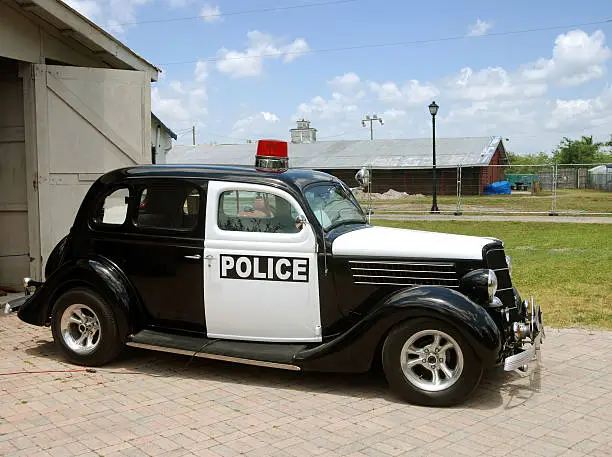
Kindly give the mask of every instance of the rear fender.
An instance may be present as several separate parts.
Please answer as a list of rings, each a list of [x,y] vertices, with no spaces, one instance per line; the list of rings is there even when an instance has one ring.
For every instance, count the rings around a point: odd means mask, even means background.
[[[501,348],[502,340],[499,328],[485,309],[465,296],[453,290],[441,287],[424,286],[401,290],[387,297],[376,306],[356,324],[344,333],[328,342],[313,348],[302,351],[295,357],[295,362],[306,370],[363,372],[369,369],[377,350],[391,328],[409,319],[428,317],[441,320],[454,326],[466,339],[485,366],[493,365],[497,361]]]
[[[24,304],[18,312],[19,319],[34,325],[47,325],[50,321],[54,303],[60,295],[70,289],[78,287],[88,287],[102,295],[113,309],[122,337],[128,336],[144,319],[144,312],[140,298],[128,279],[114,263],[102,257],[88,259],[79,259],[73,262],[66,263],[53,273],[48,279]]]

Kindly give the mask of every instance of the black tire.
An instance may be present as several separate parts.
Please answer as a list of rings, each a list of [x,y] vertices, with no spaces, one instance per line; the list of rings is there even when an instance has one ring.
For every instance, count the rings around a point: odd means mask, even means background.
[[[123,344],[119,334],[116,320],[112,308],[100,295],[87,288],[76,288],[63,293],[55,302],[52,314],[51,324],[53,337],[62,355],[71,362],[79,365],[90,366],[98,366],[106,364],[116,358],[123,348]],[[84,305],[87,317],[91,319],[91,313],[97,319],[99,332],[96,338],[94,335],[95,346],[83,350],[70,348],[70,341],[78,338],[67,333],[75,333],[80,336],[77,324],[72,324],[68,331],[62,332],[62,316],[72,305]]]
[[[411,403],[428,406],[451,406],[465,401],[479,384],[483,371],[482,364],[466,340],[455,327],[439,320],[427,318],[419,318],[399,324],[389,332],[382,349],[382,358],[383,368],[388,382],[393,392],[403,399]],[[408,376],[404,372],[400,362],[403,348],[410,338],[424,332],[425,336],[414,341],[420,343],[417,347],[436,347],[427,344],[428,338],[426,331],[450,336],[459,347],[461,354],[452,349],[446,350],[444,362],[446,369],[446,355],[450,364],[455,363],[454,372],[458,374],[447,378],[441,368],[429,369],[423,365],[433,366],[428,363],[423,364],[417,361]],[[434,391],[429,389],[440,388],[432,386],[435,369],[443,382],[448,378],[449,387]],[[420,381],[425,381],[424,384],[431,384],[426,389],[416,385]],[[457,369],[462,356],[462,370]],[[412,360],[427,356],[414,356]],[[437,358],[434,353],[428,355]],[[431,375],[431,380],[426,378]],[[419,369],[423,371],[421,375]],[[424,358],[420,360],[429,360]]]

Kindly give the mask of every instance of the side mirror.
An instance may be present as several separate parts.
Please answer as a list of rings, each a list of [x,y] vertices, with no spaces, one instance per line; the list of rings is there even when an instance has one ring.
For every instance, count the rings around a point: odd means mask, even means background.
[[[300,231],[308,224],[308,221],[305,215],[298,215],[295,220],[295,224],[296,228]]]
[[[370,174],[369,170],[365,167],[363,167],[356,173],[355,178],[356,180],[362,189],[362,190],[366,191],[369,189],[370,183]]]

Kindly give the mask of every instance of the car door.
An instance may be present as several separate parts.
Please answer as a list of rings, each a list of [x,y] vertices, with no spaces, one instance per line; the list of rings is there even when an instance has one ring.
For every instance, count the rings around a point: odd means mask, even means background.
[[[211,181],[208,185],[205,240],[204,287],[206,324],[208,337],[257,341],[282,342],[321,342],[321,330],[315,233],[310,225],[296,226],[295,217],[304,214],[296,200],[285,191],[264,185]]]
[[[203,305],[203,236],[204,215],[199,203],[205,199],[205,189],[201,184],[177,179],[141,179],[132,181],[129,187],[123,187],[109,194],[105,199],[98,218],[94,251],[113,260],[122,270],[137,290],[147,314],[147,324],[165,327],[179,327],[205,332],[205,321]],[[134,201],[129,214],[126,209],[128,200]]]

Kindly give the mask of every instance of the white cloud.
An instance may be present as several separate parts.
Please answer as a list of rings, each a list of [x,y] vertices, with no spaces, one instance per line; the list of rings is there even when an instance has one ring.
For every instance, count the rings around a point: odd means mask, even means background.
[[[595,131],[594,133],[609,134],[609,126],[612,121],[612,86],[608,86],[596,97],[585,99],[580,98],[567,100],[556,99],[546,127],[550,129],[569,128],[590,129]],[[603,126],[603,130],[597,128]]]
[[[194,77],[196,82],[205,82],[209,75],[209,72],[208,63],[203,61],[198,61],[196,64],[194,72]]]
[[[341,76],[337,76],[327,83],[337,91],[344,92],[351,91],[355,89],[359,85],[361,81],[359,76],[352,72],[348,72]]]
[[[268,112],[262,112],[260,113],[265,121],[270,122],[277,122],[280,120],[279,119],[274,113]]]
[[[590,35],[581,30],[573,30],[556,38],[551,59],[540,59],[534,63],[526,65],[522,70],[522,76],[526,79],[532,81],[548,81],[563,86],[571,86],[578,85],[593,79],[600,78],[605,74],[605,63],[612,58],[612,51],[605,44],[605,35],[599,30]]]
[[[179,94],[185,94],[185,90],[184,90],[181,82],[179,81],[171,81],[169,84],[172,90]]]
[[[284,45],[282,39],[254,30],[247,33],[247,47],[245,51],[230,50],[223,48],[219,50],[218,55],[221,59],[217,61],[217,70],[223,73],[226,73],[235,78],[246,77],[252,77],[260,75],[262,71],[264,59],[277,59],[284,56],[284,63],[289,63],[299,56],[300,54],[309,50],[309,46],[305,40],[299,38],[289,44]]]
[[[339,92],[333,92],[330,98],[326,99],[320,96],[316,96],[308,103],[303,103],[298,106],[297,112],[292,119],[295,120],[302,118],[329,120],[335,119],[338,120],[345,119],[348,117],[356,119],[362,115],[357,113],[358,109],[357,103],[365,97],[365,91],[360,91],[354,94],[343,94]]]
[[[552,59],[541,59],[539,68],[532,63],[510,70],[497,66],[475,69],[468,67],[460,69],[456,74],[430,82],[411,80],[403,84],[393,81],[363,83],[362,79],[354,73],[344,73],[326,82],[332,90],[330,95],[321,94],[298,106],[292,119],[307,118],[319,132],[319,138],[347,139],[362,138],[359,127],[362,114],[374,110],[385,119],[385,126],[377,126],[376,138],[403,138],[428,137],[431,133],[431,119],[426,106],[434,98],[441,106],[437,121],[438,136],[485,136],[498,135],[511,138],[510,149],[520,153],[551,151],[563,135],[572,136],[590,134],[605,138],[612,124],[612,86],[608,86],[599,95],[591,97],[557,98],[546,95],[562,82],[566,84],[584,80],[605,73],[611,51],[605,46],[603,33],[597,32],[592,34],[569,32],[558,36],[553,46]],[[387,106],[386,111],[380,108],[381,101]],[[528,73],[539,69],[542,73]]]
[[[291,62],[297,58],[310,51],[310,48],[307,42],[303,38],[298,38],[288,45],[281,48],[281,52],[285,53],[283,61],[287,63]]]
[[[261,138],[265,136],[273,137],[277,137],[281,134],[278,124],[280,121],[279,117],[274,113],[265,111],[262,111],[254,115],[244,117],[235,122],[232,129],[231,137],[240,138],[247,138],[254,139]],[[283,137],[286,137],[288,132],[284,132]]]
[[[101,13],[101,9],[98,1],[94,0],[64,0],[65,3],[86,17],[93,20],[96,17]]]
[[[171,8],[181,8],[186,6],[191,3],[192,0],[167,0],[168,4]]]
[[[457,74],[445,81],[445,92],[448,97],[465,100],[478,101],[502,99],[512,99],[518,97],[524,99],[528,99],[545,95],[547,88],[546,84],[535,82],[525,81],[519,77],[508,74],[504,68],[500,67],[491,67],[476,71],[469,67],[465,67]]]
[[[67,4],[97,24],[106,29],[112,34],[123,34],[131,25],[136,19],[136,13],[137,9],[152,1],[150,0],[62,0]]]
[[[212,6],[208,4],[204,4],[200,11],[200,16],[204,21],[210,23],[222,21],[221,10],[219,6]]]
[[[151,101],[152,111],[156,113],[156,115],[166,123],[172,124],[180,124],[190,120],[190,114],[183,104],[183,100],[178,97],[162,97],[157,86],[151,89]]]
[[[467,36],[482,36],[487,34],[488,32],[494,25],[492,22],[488,22],[484,21],[479,18],[477,18],[476,22],[468,27],[468,31]]]
[[[385,121],[392,120],[399,118],[404,117],[407,115],[407,111],[393,108],[383,112],[382,117]]]
[[[189,128],[193,125],[202,125],[208,113],[208,94],[207,89],[204,83],[206,78],[202,76],[205,72],[199,62],[195,68],[193,79],[184,81],[172,80],[168,82],[164,81],[158,81],[151,91],[151,103],[152,111],[165,123],[173,130],[177,130]]]
[[[404,84],[401,88],[394,82],[383,82],[385,83],[369,82],[370,89],[377,95],[379,100],[387,103],[401,106],[420,105],[431,99],[439,94],[439,90],[431,83],[422,84],[417,80],[410,80]]]

